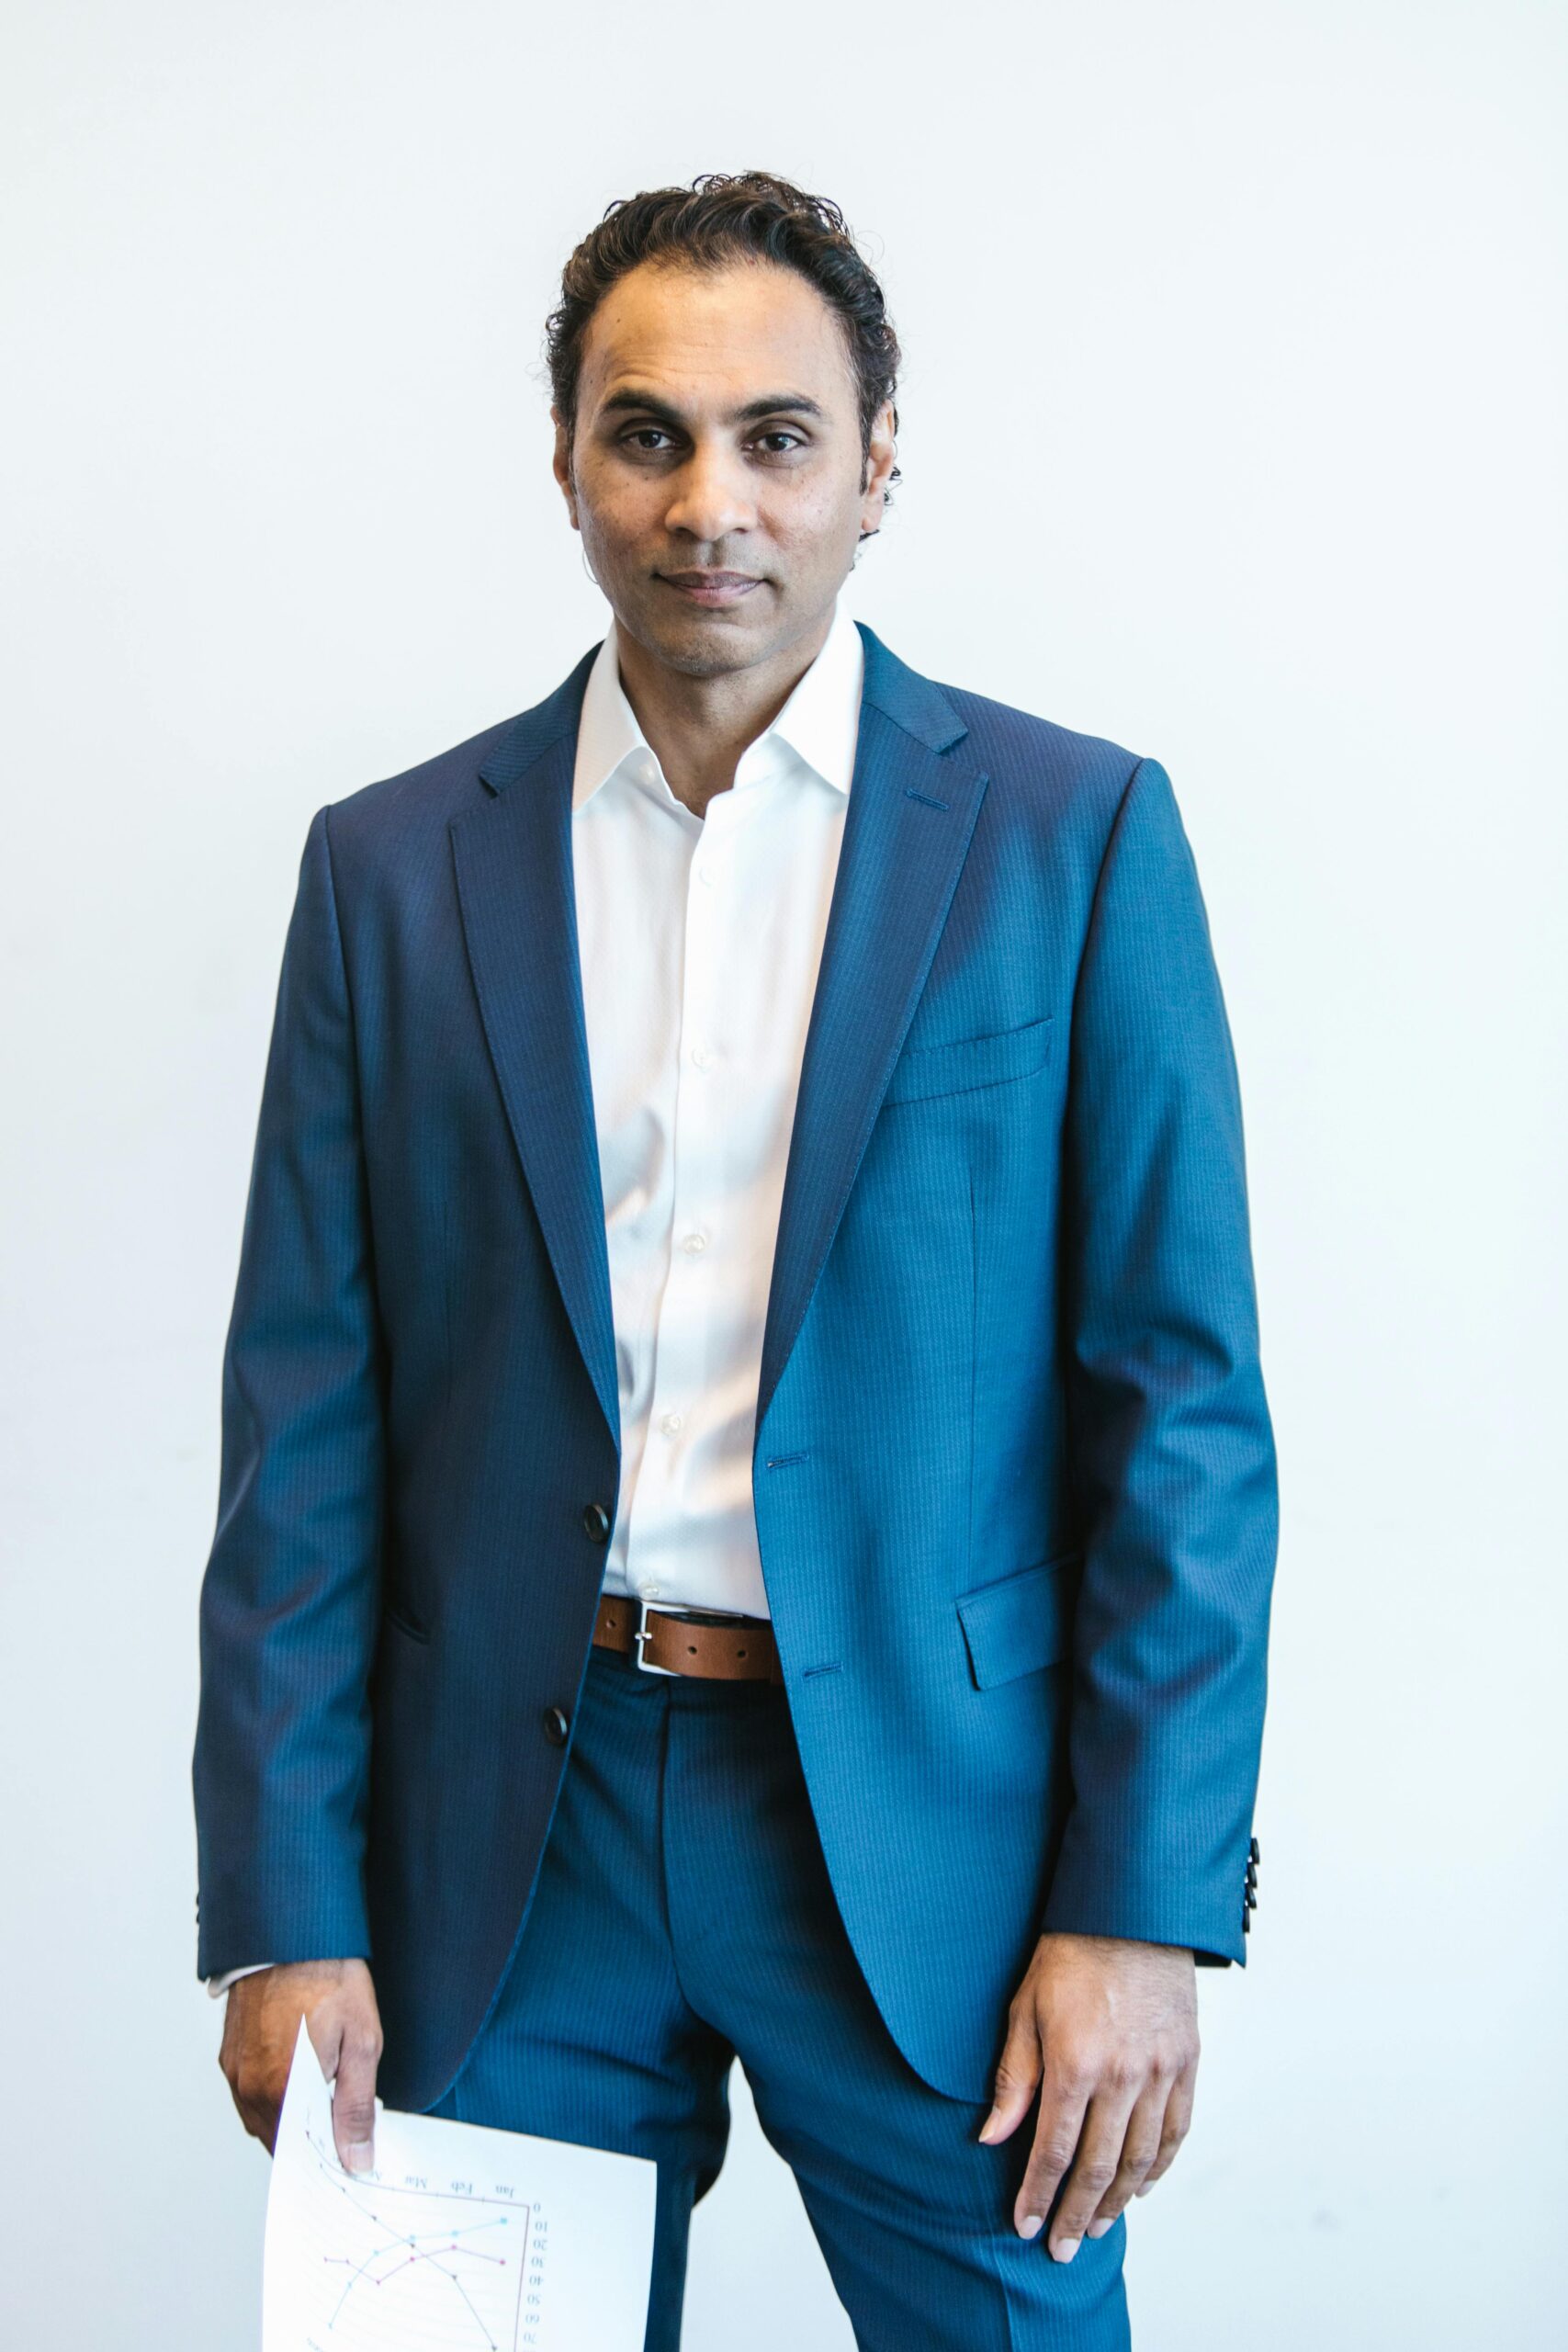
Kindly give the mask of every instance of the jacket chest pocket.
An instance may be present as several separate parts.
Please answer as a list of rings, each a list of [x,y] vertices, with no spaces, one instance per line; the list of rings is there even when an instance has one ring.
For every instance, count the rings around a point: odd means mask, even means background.
[[[887,1104],[942,1096],[1021,1079],[1043,1068],[1050,1054],[1054,1016],[1047,1014],[1018,1026],[939,1046],[904,1050],[896,1063],[882,1102]]]

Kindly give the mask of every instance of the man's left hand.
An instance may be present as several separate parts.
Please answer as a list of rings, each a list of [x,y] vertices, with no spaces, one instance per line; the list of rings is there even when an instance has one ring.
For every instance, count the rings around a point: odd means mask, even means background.
[[[1054,2258],[1070,2262],[1083,2236],[1104,2236],[1134,2193],[1142,2194],[1167,2171],[1190,2127],[1199,2050],[1194,1956],[1185,1948],[1068,1933],[1043,1935],[1027,1974],[1010,2006],[1008,2037],[997,2075],[993,2109],[978,2137],[990,2144],[1010,2137],[1040,2091],[1032,2150],[1013,2211],[1021,2236],[1036,2237],[1069,2164],[1073,2167],[1047,2242]]]

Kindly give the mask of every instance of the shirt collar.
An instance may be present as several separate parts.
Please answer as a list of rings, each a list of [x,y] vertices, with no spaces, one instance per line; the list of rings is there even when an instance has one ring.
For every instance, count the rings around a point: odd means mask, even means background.
[[[828,637],[768,729],[747,748],[738,765],[737,788],[773,770],[792,754],[833,788],[848,796],[855,760],[863,672],[863,647],[860,632],[840,597],[837,598]],[[673,799],[620,681],[616,628],[613,616],[589,674],[580,716],[573,783],[573,813],[583,808],[625,765],[632,777],[660,797]]]

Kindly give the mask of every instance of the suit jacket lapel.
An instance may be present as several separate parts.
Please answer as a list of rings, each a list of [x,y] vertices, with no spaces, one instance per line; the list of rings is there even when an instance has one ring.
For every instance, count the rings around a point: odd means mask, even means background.
[[[577,723],[597,643],[547,700],[520,717],[488,756],[479,772],[493,797],[451,822],[459,904],[473,980],[500,1090],[562,1299],[613,1440],[620,1443],[619,1396],[603,1197],[577,931],[571,831]]]
[[[765,1322],[756,1427],[760,1430],[838,1226],[935,948],[965,855],[987,778],[953,752],[967,729],[939,687],[903,663],[864,624],[865,671],[856,758],[797,1097]],[[500,1091],[563,1301],[612,1436],[619,1447],[619,1396],[606,1240],[578,943],[572,865],[571,797],[578,720],[595,644],[549,697],[513,723],[479,769],[491,797],[451,822],[459,905],[473,979]]]
[[[945,921],[984,794],[987,776],[954,750],[968,730],[936,684],[904,664],[865,624],[857,622],[864,644],[865,670],[856,757],[814,1001],[807,1030],[779,1222],[761,1356],[756,1428],[760,1431],[833,1238]]]

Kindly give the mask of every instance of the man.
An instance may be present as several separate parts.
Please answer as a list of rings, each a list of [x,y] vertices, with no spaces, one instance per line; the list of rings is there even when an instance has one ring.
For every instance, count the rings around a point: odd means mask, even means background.
[[[723,2159],[728,2068],[739,2053],[766,2132],[789,2161],[863,2346],[1124,2346],[1123,2207],[1164,2173],[1188,2129],[1198,2051],[1193,1965],[1244,1960],[1277,1510],[1272,1442],[1259,1372],[1236,1072],[1199,886],[1168,780],[1157,763],[920,675],[843,612],[838,594],[894,479],[897,347],[878,288],[831,204],[753,173],[618,204],[570,257],[549,331],[558,478],[614,624],[545,701],[426,764],[321,808],[310,826],[283,966],[225,1367],[222,1495],[203,1596],[203,1694],[196,1755],[202,1972],[230,1993],[221,2061],[248,2128],[270,2143],[299,2016],[330,2074],[343,2161],[372,2162],[374,2099],[655,2157],[660,2189],[648,2352],[677,2345],[689,2214]]]

